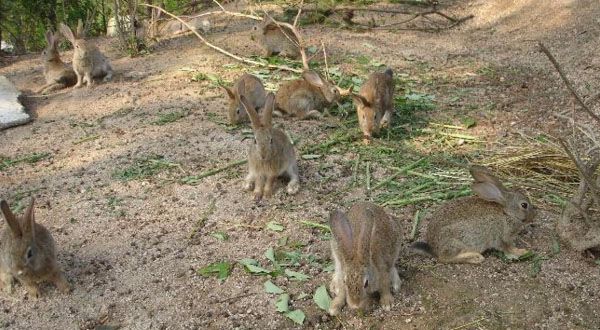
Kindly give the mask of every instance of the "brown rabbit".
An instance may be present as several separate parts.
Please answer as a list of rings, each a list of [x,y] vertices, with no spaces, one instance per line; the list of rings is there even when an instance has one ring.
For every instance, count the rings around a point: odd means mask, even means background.
[[[385,310],[389,311],[393,302],[393,298],[390,288],[397,292],[400,286],[400,279],[395,265],[401,246],[401,235],[398,223],[386,214],[385,210],[378,205],[368,202],[359,202],[351,207],[347,215],[338,210],[332,212],[329,220],[332,233],[331,248],[335,269],[330,285],[330,289],[336,296],[332,302],[329,311],[330,315],[337,315],[346,303],[353,309],[359,308],[364,309],[369,301],[369,295],[376,292],[380,293],[380,303]]]
[[[255,200],[260,200],[263,196],[268,199],[272,194],[274,181],[279,177],[284,175],[290,178],[287,187],[288,194],[294,194],[298,192],[299,188],[299,181],[298,168],[294,149],[288,137],[282,130],[272,127],[272,116],[274,100],[274,93],[269,93],[266,98],[261,120],[257,113],[244,95],[240,95],[240,100],[249,115],[254,133],[254,143],[250,145],[248,153],[249,174],[246,178],[245,189],[250,190],[254,189],[254,196]]]
[[[484,259],[481,253],[492,248],[512,255],[519,256],[525,254],[527,250],[514,247],[514,239],[523,228],[525,223],[533,221],[536,213],[535,208],[524,194],[519,191],[505,188],[499,180],[486,168],[479,166],[471,166],[470,172],[474,179],[472,189],[476,195],[458,199],[448,202],[443,205],[429,217],[432,221],[427,231],[426,238],[427,243],[417,241],[412,247],[437,257],[439,261],[446,263],[481,263]]]
[[[60,29],[61,33],[71,42],[74,48],[73,55],[73,68],[77,77],[77,84],[73,87],[80,88],[85,82],[89,88],[93,85],[93,78],[103,78],[104,83],[112,78],[113,71],[110,62],[100,51],[96,45],[91,41],[84,39],[83,25],[80,19],[77,29],[77,35],[74,34],[69,27],[61,22]]]
[[[393,100],[394,84],[392,71],[389,67],[384,73],[378,72],[372,73],[367,80],[362,86],[358,95],[354,94],[352,96],[356,105],[359,123],[361,129],[363,133],[365,143],[369,143],[372,138],[373,133],[378,133],[381,127],[390,127],[394,107]]]
[[[279,54],[296,60],[300,55],[300,42],[294,30],[288,24],[281,22],[276,22],[270,18],[266,18],[259,24],[254,26],[251,37],[260,44],[264,51],[263,56],[270,56]]]
[[[15,217],[5,200],[0,201],[0,208],[8,226],[3,232],[0,241],[0,283],[8,293],[12,293],[13,278],[20,281],[32,297],[40,297],[38,283],[46,281],[53,282],[61,292],[66,293],[70,291],[70,286],[63,276],[56,260],[55,243],[49,231],[43,226],[35,222],[34,215],[34,201],[33,197],[23,217]]]
[[[228,116],[229,120],[232,125],[248,121],[249,119],[248,115],[240,101],[240,95],[244,95],[252,107],[258,112],[262,109],[265,103],[266,93],[263,85],[260,79],[250,74],[244,73],[237,81],[231,89],[223,85],[223,88],[229,97],[230,101],[228,111]]]
[[[303,71],[302,78],[284,83],[277,92],[275,102],[276,108],[289,115],[293,115],[300,119],[311,118],[320,118],[321,114],[320,110],[329,105],[339,100],[340,96],[349,94],[351,90],[342,91],[338,87],[327,81],[321,78],[321,76],[312,70]]]
[[[58,50],[58,46],[59,40],[55,34],[48,30],[45,35],[48,44],[46,48],[42,53],[42,60],[44,64],[44,76],[47,83],[36,92],[45,94],[60,89],[70,86],[73,86],[76,82],[76,76],[71,66],[64,63],[61,59]]]

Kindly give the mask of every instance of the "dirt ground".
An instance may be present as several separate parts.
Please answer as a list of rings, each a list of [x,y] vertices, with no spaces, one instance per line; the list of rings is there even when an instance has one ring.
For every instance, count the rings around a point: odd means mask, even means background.
[[[291,308],[304,310],[306,328],[391,329],[600,329],[600,267],[589,257],[564,248],[543,263],[534,277],[530,262],[506,263],[491,254],[481,265],[445,265],[403,250],[398,265],[404,282],[390,313],[378,309],[363,315],[345,309],[339,318],[328,317],[311,299],[317,287],[329,283],[329,240],[318,229],[305,226],[301,221],[325,223],[331,210],[365,198],[364,187],[351,187],[351,155],[333,152],[316,159],[300,159],[301,191],[292,198],[280,188],[272,199],[256,204],[249,193],[241,190],[245,164],[205,178],[193,186],[180,180],[245,158],[247,129],[226,126],[226,95],[209,81],[191,81],[197,73],[213,74],[232,82],[246,67],[200,44],[192,35],[163,42],[148,55],[131,59],[120,54],[109,39],[96,39],[112,62],[116,73],[113,81],[45,97],[30,97],[44,83],[37,53],[12,59],[0,71],[26,93],[23,101],[35,117],[33,123],[0,132],[0,158],[15,159],[32,154],[43,155],[36,163],[21,162],[0,170],[0,196],[15,205],[25,204],[29,195],[37,197],[36,220],[49,228],[57,242],[59,260],[75,290],[67,296],[47,285],[42,299],[32,300],[19,285],[14,295],[0,294],[0,327],[14,329],[112,329],[279,329],[300,327],[275,310],[276,295],[266,293],[262,285],[269,277],[251,275],[238,263],[225,281],[198,275],[197,270],[212,263],[254,258],[264,267],[270,266],[263,253],[271,246],[278,251],[299,251],[303,256],[294,270],[310,276],[308,281],[293,281],[284,275],[269,279],[291,295]],[[482,149],[509,142],[515,133],[540,134],[557,124],[550,113],[573,108],[573,103],[545,56],[537,50],[536,40],[546,42],[585,97],[595,94],[600,86],[600,4],[597,0],[507,1],[441,1],[443,10],[457,17],[473,14],[474,18],[453,29],[434,33],[414,31],[353,31],[312,24],[303,30],[310,44],[327,43],[330,63],[349,73],[356,72],[352,59],[363,55],[392,67],[396,73],[414,77],[414,89],[435,96],[435,107],[426,114],[434,122],[451,122],[467,113],[478,118],[476,134],[487,142]],[[207,36],[213,43],[242,55],[258,54],[259,50],[249,37],[250,20],[226,19]],[[554,253],[556,237],[553,229],[559,210],[544,205],[534,225],[521,234],[518,244],[547,255]],[[324,141],[334,119],[324,121],[277,119],[277,123],[299,139],[298,148]],[[388,208],[401,222],[407,246],[415,208]],[[145,177],[124,180],[136,173],[123,171],[144,161],[166,167]],[[374,182],[387,174],[372,163]],[[270,221],[281,223],[282,232],[266,228]],[[173,122],[165,118],[174,113],[182,116]],[[226,232],[227,241],[210,234]],[[65,52],[62,59],[70,59],[71,52]]]

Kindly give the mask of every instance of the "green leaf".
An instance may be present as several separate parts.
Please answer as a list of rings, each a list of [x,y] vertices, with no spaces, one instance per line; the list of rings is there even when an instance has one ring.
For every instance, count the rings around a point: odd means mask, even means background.
[[[216,262],[218,263],[213,263],[209,265],[198,270],[197,273],[198,274],[205,277],[216,275],[219,280],[223,281],[228,277],[233,266],[227,262]]]
[[[331,230],[329,226],[329,225],[308,221],[302,220],[299,222],[309,227],[318,229],[324,232],[330,232]]]
[[[283,313],[288,312],[289,310],[289,302],[290,298],[288,294],[286,293],[280,295],[275,304],[276,308],[277,311]]]
[[[310,160],[317,159],[322,157],[322,155],[316,154],[306,154],[301,156],[301,158],[305,160]]]
[[[269,247],[265,253],[265,257],[269,260],[274,264],[276,264],[277,263],[275,259],[275,255],[273,247]]]
[[[310,279],[310,276],[297,272],[286,269],[285,272],[286,275],[293,280],[300,281],[304,281]]]
[[[597,259],[596,261],[595,259],[595,263],[598,265],[600,265],[600,259]]]
[[[328,311],[330,307],[331,298],[330,297],[325,286],[326,285],[321,285],[315,292],[314,296],[313,297],[314,302],[316,303],[318,307],[325,311]]]
[[[330,273],[334,271],[334,265],[332,262],[331,264],[327,264],[329,265],[323,267],[323,271]]]
[[[303,292],[299,294],[296,298],[297,300],[301,300],[306,298],[307,296],[308,298],[308,294],[307,294]]]
[[[311,46],[306,49],[309,54],[311,54],[311,55],[316,53],[318,49],[316,46]]]
[[[274,284],[269,280],[267,280],[264,284],[265,291],[268,293],[279,294],[283,293],[284,291],[280,288]]]
[[[278,239],[278,244],[279,246],[283,246],[287,245],[288,238],[289,237],[285,236]]]
[[[253,259],[243,259],[238,262],[243,265],[247,271],[253,274],[262,275],[266,275],[271,273],[272,272],[262,267],[258,266],[258,261],[257,261]]]
[[[267,223],[266,228],[276,232],[280,232],[284,230],[284,226],[278,222],[274,221],[271,221]]]
[[[290,319],[297,324],[302,325],[305,319],[305,315],[303,311],[298,309],[298,310],[291,311],[284,314],[286,317]]]
[[[463,126],[466,128],[470,128],[475,126],[476,124],[476,120],[470,117],[465,117],[462,121]]]
[[[223,232],[213,232],[215,233],[211,233],[210,236],[214,237],[219,240],[224,241],[228,240],[229,237],[227,233]]]

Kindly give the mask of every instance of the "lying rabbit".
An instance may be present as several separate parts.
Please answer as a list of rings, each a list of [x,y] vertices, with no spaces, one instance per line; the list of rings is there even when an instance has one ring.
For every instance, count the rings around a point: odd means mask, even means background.
[[[248,115],[240,101],[240,95],[244,95],[251,106],[258,112],[262,109],[265,103],[266,93],[263,85],[260,79],[250,74],[243,74],[234,85],[233,88],[223,87],[229,97],[230,101],[228,111],[228,117],[231,124],[235,125],[242,122],[247,122],[249,119]],[[242,82],[244,87],[238,95],[238,91]]]
[[[13,279],[15,278],[21,282],[32,297],[38,298],[40,294],[38,287],[38,283],[46,281],[52,282],[61,292],[66,293],[70,291],[70,286],[63,276],[56,259],[55,244],[50,232],[43,226],[35,222],[34,215],[34,201],[33,197],[23,217],[15,217],[5,200],[0,201],[0,208],[8,226],[3,232],[0,241],[0,283],[8,293],[12,293]]]
[[[249,174],[246,178],[245,189],[250,190],[254,189],[254,196],[255,200],[260,200],[263,196],[269,198],[272,194],[274,181],[279,177],[283,175],[289,177],[289,183],[287,185],[287,193],[292,194],[298,193],[299,187],[299,183],[298,168],[294,149],[288,137],[282,130],[272,127],[272,116],[274,100],[274,93],[269,93],[266,98],[265,104],[262,110],[262,121],[252,105],[242,92],[245,88],[243,83],[240,83],[239,90],[240,100],[250,118],[254,135],[254,143],[250,145],[248,153]]]
[[[142,24],[145,31],[145,34],[151,38],[165,38],[172,37],[189,32],[190,32],[190,28],[187,25],[191,26],[193,30],[208,33],[211,28],[210,22],[205,17],[197,17],[185,18],[186,25],[175,19],[161,19],[162,11],[157,9],[153,8],[152,12],[152,16],[150,20],[144,20]]]
[[[370,143],[373,133],[377,134],[381,127],[390,127],[394,108],[393,97],[394,87],[393,74],[392,70],[388,68],[384,73],[377,72],[370,75],[368,79],[362,86],[358,95],[354,94],[352,96],[356,105],[359,123],[361,129],[363,133],[365,143]]]
[[[275,100],[276,108],[281,111],[286,114],[295,116],[300,119],[313,118],[320,118],[321,114],[320,110],[329,105],[339,100],[341,95],[348,95],[352,90],[341,91],[338,87],[327,81],[321,78],[321,76],[312,70],[302,72],[302,78],[284,83],[277,92]],[[275,114],[282,115],[280,111]]]
[[[389,311],[393,302],[393,298],[390,287],[396,292],[400,286],[400,279],[395,264],[398,257],[401,245],[401,238],[399,224],[387,215],[384,209],[370,202],[360,202],[351,207],[347,215],[338,210],[332,212],[329,220],[332,233],[331,248],[335,269],[330,286],[330,291],[336,295],[330,306],[329,313],[337,316],[346,303],[353,309],[367,307],[370,293],[379,292],[380,296],[380,303],[385,310]]]
[[[516,236],[523,228],[525,223],[533,221],[536,213],[535,208],[524,194],[517,190],[505,188],[499,180],[486,168],[479,166],[472,166],[469,170],[475,181],[471,186],[476,195],[457,199],[446,203],[431,215],[432,221],[427,231],[426,238],[427,242],[416,242],[412,247],[437,257],[439,261],[446,263],[481,263],[484,259],[482,253],[487,250],[494,249],[502,251],[511,255],[522,256],[528,250],[516,248],[513,243]]]
[[[71,66],[64,63],[61,59],[57,48],[59,41],[56,35],[48,30],[45,35],[48,44],[46,48],[42,53],[42,60],[44,64],[44,76],[47,83],[36,92],[45,94],[63,88],[74,85],[77,79],[75,74]]]
[[[93,84],[93,78],[103,78],[104,83],[112,78],[113,71],[109,60],[104,56],[93,42],[84,39],[83,29],[83,25],[80,19],[77,29],[77,35],[74,35],[69,27],[61,22],[60,30],[65,37],[71,42],[74,48],[73,55],[73,66],[77,79],[76,88],[80,88],[84,82],[90,88]]]
[[[288,24],[280,22],[276,22],[269,18],[265,18],[261,23],[253,27],[251,38],[256,41],[257,41],[264,51],[264,56],[269,56],[281,54],[282,55],[296,60],[300,55],[300,42],[294,28]]]

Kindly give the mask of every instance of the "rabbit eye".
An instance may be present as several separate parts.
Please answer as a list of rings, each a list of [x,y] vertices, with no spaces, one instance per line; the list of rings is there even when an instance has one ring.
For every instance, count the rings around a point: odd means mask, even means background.
[[[26,255],[26,257],[28,260],[32,258],[33,256],[33,252],[30,246],[27,250]]]
[[[254,144],[258,143],[257,142],[255,137],[254,140]]]
[[[365,279],[364,284],[364,288],[367,288],[368,286],[368,279]]]
[[[521,202],[521,206],[523,209],[527,209],[528,207],[528,203],[524,202],[522,204]]]
[[[270,141],[271,145],[273,142],[273,138],[271,136]]]

